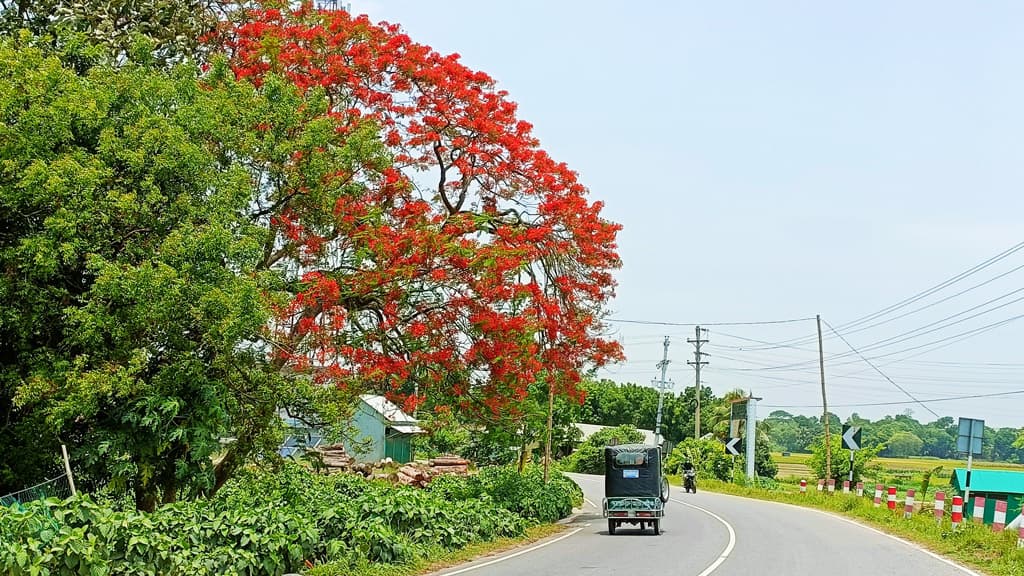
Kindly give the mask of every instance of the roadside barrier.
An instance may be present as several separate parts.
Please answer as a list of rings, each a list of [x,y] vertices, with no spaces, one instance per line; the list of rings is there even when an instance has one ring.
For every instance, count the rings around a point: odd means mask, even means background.
[[[829,479],[828,482],[827,487],[828,485],[828,491],[830,494],[835,492],[835,479]]]
[[[896,497],[897,488],[892,486],[888,487],[888,493],[887,506],[889,510],[896,511]]]
[[[909,489],[906,494],[905,501],[904,514],[904,518],[908,519],[912,518],[915,498],[915,490]]]
[[[864,490],[864,486],[863,482],[858,482],[856,485],[856,493],[858,497],[863,497]]]
[[[1024,549],[1024,522],[1021,522],[1018,531],[1018,548]]]
[[[817,487],[817,491],[822,492],[824,487],[824,482],[826,482],[822,479],[819,479],[818,482]]]
[[[936,493],[934,499],[934,512],[936,520],[939,524],[942,522],[944,516],[945,498],[945,493],[940,491]]]
[[[800,482],[800,491],[803,495],[804,494],[806,493],[807,485],[807,481],[803,479]]]
[[[951,519],[952,527],[954,531],[958,529],[962,521],[963,517],[962,511],[963,507],[963,498],[960,496],[954,496],[952,500]]]
[[[843,484],[843,493],[845,494],[849,494],[850,492],[850,481],[844,479]]]
[[[975,497],[974,501],[973,514],[973,521],[979,524],[983,522],[985,503],[985,497]]]
[[[1007,507],[1007,501],[1000,500],[996,502],[992,528],[993,532],[1001,532],[1005,530]]]
[[[876,484],[874,498],[874,507],[880,507],[881,503],[881,498],[883,490],[883,484]]]

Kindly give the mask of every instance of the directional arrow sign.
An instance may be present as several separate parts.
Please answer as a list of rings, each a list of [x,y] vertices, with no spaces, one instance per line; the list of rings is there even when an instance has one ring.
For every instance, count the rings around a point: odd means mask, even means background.
[[[859,450],[861,443],[861,427],[848,425],[843,425],[842,440],[843,448],[850,450]]]
[[[728,440],[725,445],[725,453],[731,455],[736,456],[740,455],[739,446],[741,438],[737,437],[733,437]]]

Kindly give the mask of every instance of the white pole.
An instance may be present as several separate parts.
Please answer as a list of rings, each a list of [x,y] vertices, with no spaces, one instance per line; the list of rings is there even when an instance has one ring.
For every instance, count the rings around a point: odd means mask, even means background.
[[[755,455],[756,433],[756,405],[757,399],[754,398],[751,393],[747,403],[746,434],[746,474],[749,480],[755,478]]]
[[[70,463],[66,447],[63,443],[61,446],[62,452],[66,475],[67,475],[72,495],[76,495],[77,493],[70,465]]]

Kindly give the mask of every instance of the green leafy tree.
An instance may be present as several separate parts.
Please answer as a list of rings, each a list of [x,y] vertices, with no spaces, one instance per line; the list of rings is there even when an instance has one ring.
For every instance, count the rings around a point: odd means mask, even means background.
[[[617,427],[600,430],[588,438],[578,447],[576,451],[563,461],[562,468],[568,471],[592,474],[605,474],[604,446],[637,443],[643,442],[643,434],[631,425],[622,425]]]
[[[842,450],[842,438],[837,434],[831,436],[832,458],[831,462],[832,478],[838,482],[849,479],[850,463],[847,450]],[[870,446],[866,445],[854,452],[853,470],[854,474],[853,478],[855,482],[861,480],[866,472],[872,467],[872,462],[885,446],[879,445]],[[812,446],[812,454],[808,461],[808,465],[815,474],[817,478],[826,479],[826,460],[824,436],[821,436]]]
[[[371,129],[337,144],[328,120],[308,118],[327,105],[314,94],[303,97],[272,77],[258,89],[237,81],[221,63],[201,79],[188,67],[164,72],[144,65],[96,66],[83,76],[21,36],[0,43],[0,107],[6,114],[0,138],[0,402],[9,415],[0,442],[13,444],[29,438],[32,452],[58,455],[58,438],[71,445],[83,482],[133,491],[139,509],[215,490],[241,464],[272,452],[279,438],[278,408],[330,415],[338,410],[335,393],[286,374],[268,360],[266,332],[272,307],[289,296],[285,276],[267,261],[272,246],[255,197],[261,177],[275,177],[265,166],[288,166],[289,151],[302,144],[333,150],[336,170],[373,155],[376,133]],[[38,481],[37,472],[4,459],[2,479],[15,488]],[[214,464],[223,438],[232,438],[230,461]]]
[[[911,432],[901,431],[896,433],[888,439],[886,452],[887,450],[888,455],[896,457],[907,457],[920,455],[924,446],[924,442],[917,436]]]
[[[724,447],[720,441],[713,439],[699,439],[687,438],[678,444],[666,458],[665,469],[671,473],[679,473],[683,464],[688,461],[692,463],[700,474],[721,480],[728,480],[731,476],[733,462],[724,452]]]

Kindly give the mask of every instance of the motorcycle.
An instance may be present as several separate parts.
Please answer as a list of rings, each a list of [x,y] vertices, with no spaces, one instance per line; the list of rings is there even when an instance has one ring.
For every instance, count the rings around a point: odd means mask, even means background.
[[[695,493],[697,492],[696,481],[696,470],[685,470],[684,473],[684,491],[688,493],[690,492]]]

